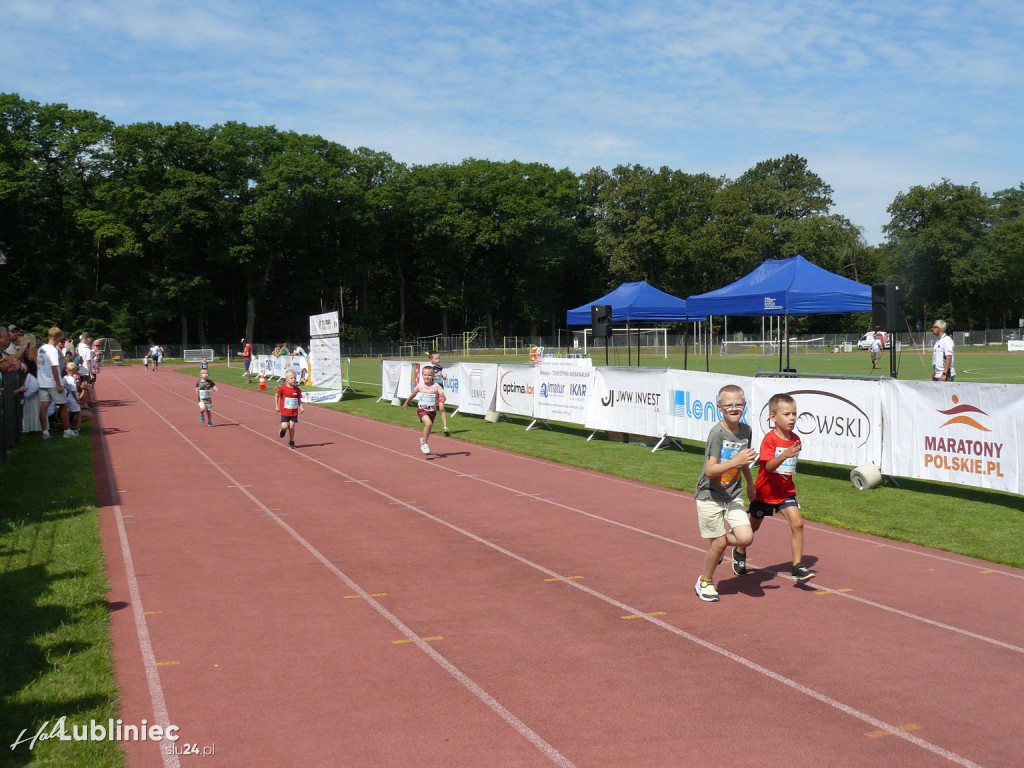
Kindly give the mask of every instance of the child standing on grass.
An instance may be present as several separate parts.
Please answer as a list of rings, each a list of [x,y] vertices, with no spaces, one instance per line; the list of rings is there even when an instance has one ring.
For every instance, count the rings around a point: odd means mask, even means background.
[[[300,411],[304,412],[304,406],[302,402],[302,393],[298,385],[296,372],[290,368],[285,374],[284,383],[276,389],[276,410],[280,415],[280,426],[279,437],[284,438],[287,431],[289,438],[289,449],[295,449],[294,434]]]
[[[423,433],[420,439],[420,449],[423,454],[430,454],[429,439],[439,406],[445,402],[444,388],[434,380],[434,368],[430,365],[424,365],[421,369],[421,380],[417,382],[403,406],[404,411],[415,396],[418,400],[417,415],[423,426]]]
[[[760,465],[755,485],[755,493],[749,511],[752,530],[757,532],[765,516],[771,516],[777,511],[787,519],[791,529],[792,575],[799,583],[814,578],[816,574],[802,563],[803,543],[803,521],[793,478],[801,446],[800,437],[793,432],[798,415],[794,398],[787,394],[776,394],[769,400],[769,412],[775,426],[762,440],[759,457]],[[739,575],[746,575],[746,543],[736,548],[733,555],[733,569]]]
[[[208,426],[213,427],[212,416],[212,393],[216,392],[217,388],[215,382],[209,378],[209,371],[207,367],[200,370],[200,377],[196,383],[195,389],[198,399],[198,404],[200,411],[199,420],[201,424],[205,421]]]
[[[440,353],[433,349],[429,354],[428,359],[428,363],[424,364],[423,368],[430,367],[433,369],[435,382],[443,388],[444,387],[445,379],[443,372],[443,368],[440,363]],[[442,419],[443,433],[446,437],[451,435],[447,422],[447,415],[443,400],[439,404],[438,409]]]
[[[711,428],[705,448],[705,464],[697,482],[695,495],[701,536],[709,541],[702,573],[695,585],[696,594],[702,601],[719,601],[719,596],[713,582],[714,571],[723,558],[726,546],[741,547],[751,544],[753,533],[744,502],[741,497],[743,489],[740,474],[745,478],[748,496],[753,498],[753,479],[749,468],[758,455],[751,447],[752,428],[741,420],[746,404],[743,390],[735,385],[726,385],[719,391],[717,401],[723,418]]]

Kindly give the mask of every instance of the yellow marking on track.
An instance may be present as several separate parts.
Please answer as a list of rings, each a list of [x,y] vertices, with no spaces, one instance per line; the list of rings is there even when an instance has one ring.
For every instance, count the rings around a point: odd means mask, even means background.
[[[820,588],[816,589],[816,594],[834,594],[851,592],[854,590],[851,588],[844,588],[832,590],[828,590]]]
[[[879,543],[874,545],[875,548],[882,548],[888,546],[888,545],[883,543]]]
[[[163,662],[156,662],[156,666],[160,667],[161,666],[175,666],[179,665],[179,661],[167,661]]]
[[[342,599],[362,599],[364,596],[356,594],[354,595],[347,595]],[[376,597],[387,596],[388,593],[382,593],[370,593],[369,596],[372,597]]]
[[[430,642],[444,639],[443,636],[434,636],[430,637],[419,638],[422,642]],[[407,644],[415,642],[413,639],[405,639],[392,641],[392,644],[396,645],[403,644]]]
[[[979,571],[979,574],[991,574],[995,572],[994,570],[990,569],[987,569]]]
[[[144,615],[154,615],[162,613],[162,611],[144,611]]]
[[[620,617],[625,620],[641,618],[645,616],[662,616],[667,614],[663,611],[657,611],[644,614],[639,614],[627,615]]]
[[[583,578],[582,576],[568,576],[570,577],[558,578],[548,578],[543,581],[547,582],[556,582],[572,580],[579,580]]]
[[[882,730],[875,731],[867,732],[865,734],[866,738],[876,739],[891,735],[888,731]],[[915,731],[920,730],[922,726],[912,723],[900,726],[898,726],[898,730],[905,732]]]

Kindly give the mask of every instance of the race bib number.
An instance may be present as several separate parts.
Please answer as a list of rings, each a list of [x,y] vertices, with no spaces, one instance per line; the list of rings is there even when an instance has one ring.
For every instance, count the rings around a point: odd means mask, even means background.
[[[436,393],[420,393],[418,399],[419,406],[424,409],[434,409],[437,405],[437,397]]]
[[[299,406],[300,399],[296,397],[287,397],[287,395],[284,399],[284,408],[290,410],[296,410]]]
[[[210,400],[212,395],[212,390],[200,390],[199,394],[200,400]]]
[[[720,462],[724,463],[731,460],[742,450],[746,447],[746,442],[738,442],[724,441],[719,456]],[[720,486],[724,489],[728,488],[739,479],[741,468],[736,467],[721,474],[718,479]]]
[[[792,475],[796,473],[797,456],[792,456],[782,461],[782,462],[775,470],[778,474],[787,475]],[[788,448],[776,447],[775,456],[777,457]]]

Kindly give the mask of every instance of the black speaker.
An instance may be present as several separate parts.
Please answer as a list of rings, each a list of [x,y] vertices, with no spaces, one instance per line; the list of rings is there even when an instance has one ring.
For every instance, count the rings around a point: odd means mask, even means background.
[[[872,285],[872,312],[871,325],[873,330],[892,331],[899,331],[904,327],[906,315],[904,286],[896,283],[884,283]]]
[[[592,305],[592,333],[594,338],[606,338],[611,335],[612,319],[612,305]]]

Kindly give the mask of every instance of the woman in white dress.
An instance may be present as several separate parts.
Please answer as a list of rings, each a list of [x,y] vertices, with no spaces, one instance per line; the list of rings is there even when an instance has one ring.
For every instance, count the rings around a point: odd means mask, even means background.
[[[25,361],[28,368],[28,373],[24,385],[26,389],[23,395],[24,399],[22,426],[22,434],[41,433],[42,427],[39,417],[39,386],[36,378],[37,370],[37,363],[36,338],[29,333],[23,336],[27,343],[25,355]]]

